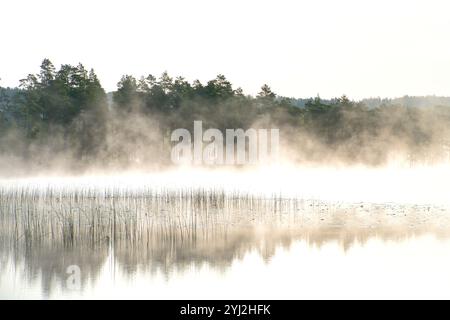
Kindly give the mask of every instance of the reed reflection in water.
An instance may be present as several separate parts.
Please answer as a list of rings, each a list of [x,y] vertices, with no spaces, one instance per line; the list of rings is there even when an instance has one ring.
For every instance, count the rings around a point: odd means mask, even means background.
[[[270,263],[280,249],[288,251],[294,245],[300,243],[319,250],[331,243],[336,244],[345,252],[356,246],[363,246],[372,239],[400,242],[430,234],[447,242],[449,221],[447,207],[388,204],[342,203],[274,197],[259,197],[255,195],[202,189],[119,191],[91,190],[77,191],[60,189],[4,188],[0,192],[0,271],[3,276],[0,280],[0,294],[5,297],[17,296],[17,292],[5,292],[6,282],[19,282],[24,289],[23,296],[28,296],[32,287],[39,291],[37,296],[48,298],[69,291],[66,287],[67,268],[73,264],[81,268],[81,297],[101,280],[106,266],[113,273],[129,279],[144,275],[149,278],[162,276],[167,281],[194,270],[200,273],[206,267],[225,276],[237,261],[245,261],[249,255],[260,256],[265,263]],[[275,278],[279,275],[264,275]]]

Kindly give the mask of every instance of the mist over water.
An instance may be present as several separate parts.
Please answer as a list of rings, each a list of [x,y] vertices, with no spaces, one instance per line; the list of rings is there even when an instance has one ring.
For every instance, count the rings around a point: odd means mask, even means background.
[[[238,5],[217,1],[82,1],[23,0],[1,2],[2,58],[0,62],[0,299],[90,299],[113,298],[261,300],[315,298],[450,298],[450,73],[448,36],[450,32],[449,1],[439,0],[364,1],[241,1]]]
[[[57,174],[29,177],[0,179],[0,189],[5,191],[22,189],[42,195],[49,191],[60,192],[92,192],[97,195],[107,192],[144,193],[148,190],[200,190],[217,191],[262,197],[278,197],[292,199],[315,199],[329,201],[383,203],[449,205],[447,191],[450,186],[450,169],[446,166],[401,167],[397,166],[379,167],[356,166],[352,167],[333,167],[274,165],[269,167],[237,168],[218,168],[180,167],[176,169],[166,169],[155,172],[141,171],[129,171],[107,174],[103,172],[76,176],[62,176]]]
[[[445,193],[449,172],[443,167],[401,169],[397,168],[337,167],[333,168],[274,166],[270,168],[238,169],[216,169],[182,168],[151,173],[137,172],[75,176],[41,176],[0,180],[0,208],[1,262],[0,297],[58,298],[62,297],[157,298],[173,296],[173,286],[178,287],[178,298],[187,298],[189,293],[200,298],[205,297],[205,292],[193,288],[191,283],[200,276],[225,289],[214,293],[215,297],[228,298],[235,294],[222,281],[246,283],[249,287],[241,293],[243,298],[253,297],[259,291],[250,284],[251,277],[240,278],[248,268],[259,271],[261,278],[273,273],[289,275],[291,281],[305,281],[303,271],[287,271],[287,263],[309,268],[307,261],[318,259],[344,265],[370,252],[385,252],[398,247],[400,252],[410,245],[438,248],[448,245],[450,218],[448,202]],[[75,291],[67,286],[67,268],[73,264],[82,270],[81,287]],[[290,298],[308,294],[312,284],[299,291],[285,290],[282,296]],[[378,277],[381,260],[375,265],[364,267]],[[327,279],[336,281],[339,277],[331,267]],[[415,249],[416,256],[426,255],[428,251]],[[403,297],[408,293],[399,289],[396,296]],[[349,288],[356,288],[357,282],[348,282]],[[447,292],[443,288],[439,295],[446,296]],[[348,270],[353,270],[356,265],[347,265]],[[352,296],[349,290],[340,294]],[[281,284],[271,283],[274,289]],[[260,297],[273,297],[268,293]]]
[[[350,100],[346,96],[328,101],[316,97],[299,106],[294,100],[278,96],[265,84],[257,97],[246,96],[221,74],[206,84],[171,78],[166,72],[158,79],[150,75],[138,81],[131,76],[123,76],[116,91],[107,97],[93,71],[87,73],[83,66],[64,65],[57,72],[49,60],[44,60],[40,74],[24,80],[22,89],[11,92],[20,99],[0,109],[0,298],[100,298],[104,297],[175,298],[208,297],[235,298],[236,293],[245,298],[350,297],[357,291],[364,296],[382,296],[383,286],[399,285],[398,290],[388,290],[395,297],[419,296],[433,286],[423,281],[423,273],[444,279],[435,294],[439,297],[450,297],[444,283],[450,283],[445,267],[450,265],[449,216],[450,159],[449,108],[444,106],[414,107],[384,102],[374,107]],[[202,121],[203,130],[216,129],[224,134],[227,129],[279,129],[279,162],[268,165],[175,165],[170,156],[174,146],[170,133],[177,129],[185,130],[197,141],[194,121]],[[418,276],[416,290],[408,290],[405,269]],[[68,270],[80,270],[79,288],[73,288]],[[210,143],[200,136],[200,151]],[[238,292],[226,283],[244,287]],[[267,280],[267,288],[261,289],[261,279]],[[362,280],[370,281],[370,286],[361,287]],[[251,139],[243,147],[248,152]]]
[[[268,166],[174,166],[169,159],[171,145],[161,133],[145,133],[147,120],[140,120],[104,140],[110,146],[87,160],[78,160],[74,154],[50,150],[27,159],[2,157],[0,187],[0,298],[57,298],[222,298],[385,297],[385,289],[395,284],[397,289],[389,292],[390,297],[421,297],[423,292],[434,288],[436,297],[450,297],[446,284],[450,284],[445,267],[449,265],[450,205],[448,195],[450,175],[444,152],[429,153],[419,159],[401,149],[388,148],[382,157],[375,160],[374,154],[352,153],[357,144],[330,150],[315,139],[298,138],[303,144],[292,147],[292,131],[282,130],[280,163]],[[442,285],[434,286],[418,277],[415,290],[408,290],[405,269],[416,275],[430,273]],[[68,285],[68,269],[72,265],[81,269],[80,288],[74,289]],[[260,289],[260,279],[266,279],[267,290]],[[371,284],[361,288],[360,283],[364,279]],[[124,124],[118,120],[116,129]],[[236,293],[237,286],[245,288]],[[317,291],[319,286],[327,291]]]

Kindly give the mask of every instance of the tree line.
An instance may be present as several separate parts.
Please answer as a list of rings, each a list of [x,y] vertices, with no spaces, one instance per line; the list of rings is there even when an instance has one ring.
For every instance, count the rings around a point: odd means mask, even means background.
[[[447,156],[450,118],[450,107],[431,105],[424,108],[415,108],[397,104],[381,103],[375,107],[359,102],[355,102],[344,96],[330,100],[323,100],[319,97],[308,99],[299,107],[299,100],[278,96],[266,83],[256,96],[246,95],[241,88],[235,88],[223,74],[205,83],[196,80],[191,83],[182,77],[171,77],[166,71],[159,77],[149,74],[138,79],[130,75],[124,75],[117,84],[117,90],[107,95],[93,69],[88,70],[81,63],[76,66],[64,64],[57,70],[50,60],[44,58],[38,74],[31,74],[21,80],[18,88],[0,88],[0,156],[25,159],[45,165],[50,155],[64,155],[80,168],[99,161],[133,165],[137,162],[164,162],[168,154],[170,132],[176,128],[192,128],[193,120],[202,120],[205,126],[222,129],[231,128],[276,127],[281,129],[282,139],[291,160],[299,162],[323,162],[336,160],[353,163],[383,164],[394,154],[402,153],[412,161],[428,161]],[[149,155],[144,149],[153,150]]]

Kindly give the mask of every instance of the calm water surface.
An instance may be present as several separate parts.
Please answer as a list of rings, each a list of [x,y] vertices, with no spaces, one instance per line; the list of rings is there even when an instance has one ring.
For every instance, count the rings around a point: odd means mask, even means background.
[[[0,299],[142,298],[161,299],[288,299],[311,298],[450,298],[450,262],[449,213],[446,207],[440,206],[328,202],[277,197],[260,197],[248,194],[199,189],[120,191],[109,190],[29,188],[2,188],[0,200]],[[70,270],[75,266],[80,272],[79,285],[73,286]]]

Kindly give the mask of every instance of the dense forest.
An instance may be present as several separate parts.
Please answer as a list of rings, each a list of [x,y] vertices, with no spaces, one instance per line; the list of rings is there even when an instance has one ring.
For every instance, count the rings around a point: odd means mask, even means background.
[[[325,101],[318,97],[307,99],[294,99],[277,96],[268,85],[263,85],[257,96],[246,95],[241,88],[235,88],[222,74],[204,84],[197,80],[190,82],[182,77],[172,77],[165,72],[160,76],[146,75],[139,79],[125,74],[119,81],[115,92],[106,94],[94,70],[88,70],[82,65],[62,65],[58,71],[49,60],[45,58],[38,74],[31,74],[22,80],[18,88],[0,88],[0,168],[2,173],[14,172],[18,168],[32,171],[44,168],[82,170],[89,168],[148,168],[170,164],[170,133],[177,128],[192,128],[194,120],[202,120],[205,127],[220,128],[280,128],[283,157],[295,163],[334,163],[380,165],[399,158],[409,164],[448,161],[450,142],[450,107],[443,104],[448,100],[435,98],[429,105],[424,105],[423,100],[415,107],[413,98],[394,100],[370,99],[355,103],[345,96]]]

